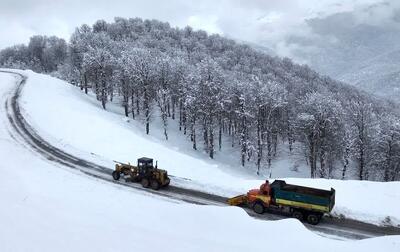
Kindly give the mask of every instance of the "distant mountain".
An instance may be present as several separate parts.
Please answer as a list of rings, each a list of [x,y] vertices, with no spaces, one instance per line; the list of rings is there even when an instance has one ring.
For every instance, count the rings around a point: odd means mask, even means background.
[[[351,69],[341,76],[339,79],[364,89],[374,94],[384,97],[388,97],[394,100],[399,100],[400,94],[400,50],[395,50],[397,51],[390,52],[364,62],[362,62]]]
[[[295,49],[291,51],[293,58],[300,62],[306,62],[314,69],[321,73],[356,86],[376,95],[398,99],[400,95],[400,10],[396,10],[394,6],[387,3],[383,3],[366,7],[356,12],[343,12],[324,17],[313,18],[306,21],[311,34],[300,36],[290,36],[285,43]]]

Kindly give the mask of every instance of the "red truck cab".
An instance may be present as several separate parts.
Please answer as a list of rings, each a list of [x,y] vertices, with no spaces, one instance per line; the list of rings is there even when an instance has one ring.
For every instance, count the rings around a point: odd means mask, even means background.
[[[265,209],[269,207],[271,202],[271,188],[268,180],[266,180],[266,182],[260,186],[260,189],[253,189],[248,191],[247,196],[247,200],[249,205],[253,208],[256,213],[263,213]]]

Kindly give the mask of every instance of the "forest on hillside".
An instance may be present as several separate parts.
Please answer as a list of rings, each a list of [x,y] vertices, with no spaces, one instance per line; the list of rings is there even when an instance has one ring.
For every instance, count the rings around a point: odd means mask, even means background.
[[[189,27],[175,28],[166,23],[154,20],[116,18],[111,24],[99,19],[93,26],[83,25],[75,30],[69,42],[56,37],[32,36],[28,45],[16,45],[0,51],[0,66],[5,67],[31,69],[38,72],[53,74],[79,87],[86,93],[93,91],[104,109],[118,96],[127,117],[144,119],[146,133],[150,134],[153,126],[152,117],[159,116],[162,122],[164,136],[168,140],[170,119],[178,121],[179,129],[192,143],[192,149],[206,151],[210,158],[214,158],[228,138],[231,146],[238,149],[238,159],[242,166],[253,163],[259,170],[271,165],[277,154],[277,148],[283,146],[292,152],[295,145],[301,147],[310,170],[310,177],[332,178],[336,174],[340,174],[340,178],[352,178],[348,172],[355,171],[359,180],[400,181],[400,118],[397,105],[377,98],[348,85],[320,75],[305,65],[297,65],[287,58],[272,57],[251,47],[217,35],[210,35],[203,31],[196,31]]]

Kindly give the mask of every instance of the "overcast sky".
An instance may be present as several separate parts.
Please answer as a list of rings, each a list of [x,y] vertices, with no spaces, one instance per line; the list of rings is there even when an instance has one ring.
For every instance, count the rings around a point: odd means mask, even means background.
[[[111,22],[115,16],[124,17],[137,17],[155,19],[168,22],[173,26],[183,27],[189,25],[197,29],[202,29],[212,33],[219,33],[235,39],[263,44],[272,48],[278,49],[285,55],[285,38],[294,34],[306,35],[310,32],[305,24],[305,19],[320,16],[326,16],[338,12],[364,10],[368,5],[385,2],[390,2],[389,6],[382,8],[375,13],[364,16],[360,15],[361,23],[366,20],[379,22],[392,14],[393,5],[398,5],[399,0],[214,0],[195,1],[185,0],[114,0],[110,1],[102,0],[10,0],[0,0],[0,48],[19,43],[27,43],[30,36],[37,34],[54,35],[68,39],[76,27],[84,23],[91,24],[100,18]]]

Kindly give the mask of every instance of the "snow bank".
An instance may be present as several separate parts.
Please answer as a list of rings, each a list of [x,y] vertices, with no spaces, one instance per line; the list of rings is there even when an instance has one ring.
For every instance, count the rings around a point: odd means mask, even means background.
[[[135,162],[137,157],[146,156],[157,158],[160,167],[166,169],[175,176],[172,180],[174,184],[227,196],[231,196],[242,193],[261,184],[262,180],[252,178],[236,169],[224,166],[211,160],[203,159],[186,154],[151,136],[146,135],[125,118],[117,114],[104,111],[93,97],[87,96],[75,87],[57,79],[27,71],[29,78],[21,100],[25,115],[30,123],[48,140],[53,144],[70,152],[113,168],[112,160]],[[333,214],[377,224],[383,224],[400,225],[400,182],[383,183],[375,182],[345,181],[316,179],[284,179],[291,183],[328,189],[332,187],[336,189],[336,204]]]

